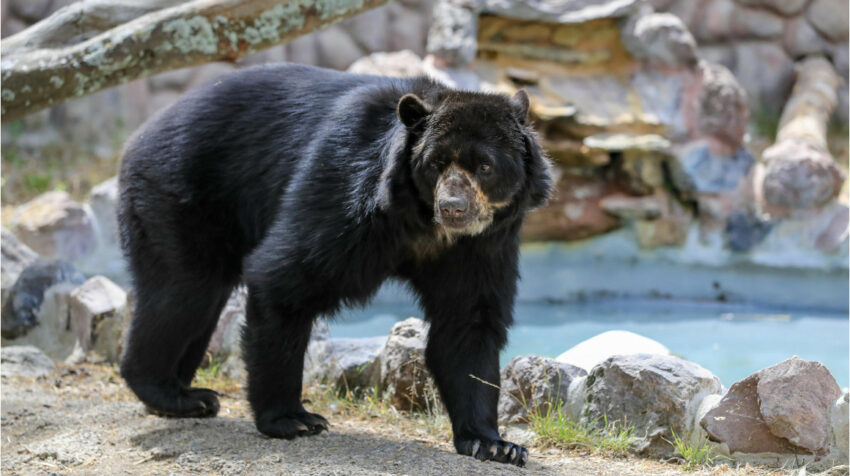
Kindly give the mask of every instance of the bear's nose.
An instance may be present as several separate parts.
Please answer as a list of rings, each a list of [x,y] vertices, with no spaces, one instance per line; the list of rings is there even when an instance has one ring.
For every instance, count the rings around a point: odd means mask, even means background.
[[[441,212],[444,216],[451,217],[457,217],[465,213],[469,207],[468,201],[464,198],[460,197],[452,197],[440,200],[439,204]]]

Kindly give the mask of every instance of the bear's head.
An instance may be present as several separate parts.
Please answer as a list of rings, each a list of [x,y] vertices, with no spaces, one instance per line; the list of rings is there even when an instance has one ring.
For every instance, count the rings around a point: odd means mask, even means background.
[[[444,90],[437,96],[425,100],[413,94],[402,96],[397,107],[397,116],[414,139],[410,157],[413,182],[422,201],[433,209],[433,220],[446,236],[475,235],[485,230],[500,216],[518,216],[543,203],[549,196],[552,186],[549,164],[527,120],[529,105],[528,95],[521,90],[511,98],[498,94]]]

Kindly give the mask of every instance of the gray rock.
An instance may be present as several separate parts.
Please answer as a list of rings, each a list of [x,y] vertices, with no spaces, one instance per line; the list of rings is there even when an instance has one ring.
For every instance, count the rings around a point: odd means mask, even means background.
[[[9,291],[7,303],[2,308],[2,335],[4,339],[14,339],[22,337],[40,324],[39,317],[47,290],[63,284],[67,292],[85,282],[85,277],[70,264],[59,260],[52,260],[38,259],[21,272],[16,282]]]
[[[404,410],[437,408],[438,394],[425,362],[425,350],[429,326],[423,320],[411,317],[394,325],[388,337],[383,351],[380,357],[380,388],[384,396],[394,407]]]
[[[701,67],[702,77],[702,86],[696,98],[697,129],[699,133],[717,138],[726,144],[732,150],[737,150],[742,146],[749,116],[746,93],[731,72],[721,65],[702,63]]]
[[[690,434],[690,415],[694,413],[705,396],[722,392],[720,380],[701,366],[673,356],[638,354],[626,356],[614,356],[593,368],[586,380],[586,404],[583,414],[583,420],[601,425],[605,421],[634,426],[636,441],[633,447],[640,453],[652,455],[671,455],[673,451],[669,441],[673,441],[672,431],[681,436]]]
[[[69,301],[71,326],[76,335],[78,347],[84,352],[92,351],[109,362],[119,362],[125,321],[128,320],[127,305],[127,295],[119,286],[102,276],[96,276],[91,278],[79,287],[71,291]]]
[[[713,153],[711,145],[704,141],[696,141],[684,145],[677,149],[675,156],[677,160],[671,162],[671,170],[674,183],[679,190],[688,192],[717,193],[735,190],[749,174],[755,162],[751,154],[745,149],[741,148],[733,155],[729,156],[717,155]]]
[[[380,383],[380,357],[387,340],[385,336],[364,338],[332,338],[310,341],[305,359],[304,382],[324,382],[330,384],[341,393],[358,392],[374,388]]]
[[[697,53],[696,42],[690,32],[682,21],[673,14],[664,13],[662,14],[651,14],[640,16],[636,19],[628,22],[623,31],[623,43],[626,48],[635,58],[647,61],[651,64],[671,66],[693,66],[697,61]]]
[[[97,244],[97,240],[92,219],[82,205],[70,199],[69,194],[63,191],[53,191],[41,195],[15,209],[12,219],[12,231],[25,243],[42,256],[73,261],[83,258],[93,252]]]
[[[2,258],[0,258],[0,286],[2,286],[2,303],[5,304],[8,293],[22,271],[39,257],[34,251],[24,244],[19,241],[16,236],[3,226],[0,238],[0,250],[2,250]]]
[[[557,408],[567,404],[568,398],[568,390],[573,379],[588,374],[585,370],[572,365],[558,362],[554,359],[535,356],[519,356],[511,360],[501,371],[501,388],[498,406],[499,421],[505,423],[527,422],[529,413],[545,415]]]
[[[736,5],[730,0],[713,0],[702,4],[705,8],[698,8],[699,14],[691,20],[690,26],[694,35],[699,43],[713,43],[723,41],[732,35],[732,22]]]
[[[828,448],[829,438],[828,412],[841,393],[835,380],[827,368],[818,362],[805,361],[796,356],[758,372],[758,382],[757,386],[760,412],[771,432],[775,435],[786,439],[796,446],[817,454],[824,454]]]
[[[773,434],[760,413],[757,388],[758,380],[758,375],[754,374],[734,384],[718,403],[703,416],[699,423],[707,433],[710,440],[725,443],[728,447],[730,453],[769,453],[784,454],[801,452],[805,451],[794,447],[790,442]]]
[[[799,58],[805,55],[827,53],[832,46],[818,34],[808,21],[803,18],[797,18],[787,22],[783,35],[783,45],[788,54],[795,58]]]
[[[794,72],[794,65],[792,60],[780,45],[772,42],[738,42],[734,44],[735,54],[735,77],[747,93],[751,108],[765,110],[766,112],[778,114],[789,95],[793,84]]]
[[[369,52],[363,50],[351,36],[343,30],[338,28],[331,28],[323,31],[321,35],[317,35],[316,42],[317,60],[323,65],[336,69],[343,70],[350,66],[356,60]]]
[[[3,346],[0,350],[0,369],[3,369],[0,373],[3,377],[17,376],[34,377],[46,375],[55,369],[53,361],[40,350],[33,346]]]
[[[763,7],[772,10],[785,16],[790,16],[799,13],[808,2],[808,0],[736,0],[736,2],[743,5],[762,8]]]
[[[848,16],[850,13],[850,6],[846,0],[814,0],[809,7],[807,11],[807,18],[817,30],[831,40],[839,42],[846,42],[848,38]]]
[[[429,30],[427,38],[426,51],[440,59],[442,66],[463,67],[473,62],[477,52],[477,31],[478,13],[475,8],[449,0],[438,0],[434,7],[433,15],[434,20]]]
[[[736,7],[731,14],[731,33],[738,38],[753,38],[766,39],[775,38],[781,35],[783,31],[783,19],[779,16],[769,11],[759,9]]]
[[[746,252],[756,246],[764,240],[773,227],[773,223],[762,219],[750,211],[746,210],[739,210],[730,214],[727,218],[724,230],[724,236],[727,247],[732,251],[737,252]]]
[[[10,5],[11,13],[28,22],[34,23],[46,17],[54,10],[51,5],[54,1],[50,0],[11,0]]]
[[[825,204],[838,195],[845,177],[844,173],[829,153],[802,141],[786,140],[773,145],[763,152],[764,173],[761,179],[761,192],[764,200],[768,206],[797,210],[817,207]]]

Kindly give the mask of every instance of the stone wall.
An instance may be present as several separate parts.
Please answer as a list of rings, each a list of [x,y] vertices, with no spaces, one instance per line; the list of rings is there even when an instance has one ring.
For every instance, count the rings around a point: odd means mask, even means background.
[[[837,117],[846,122],[848,113],[848,0],[647,0],[658,11],[664,11],[674,14],[683,20],[696,38],[701,56],[710,61],[722,64],[731,70],[749,95],[751,108],[757,112],[763,109],[766,113],[778,114],[793,88],[794,62],[807,55],[822,54],[829,58],[843,79],[843,84],[836,113]]]

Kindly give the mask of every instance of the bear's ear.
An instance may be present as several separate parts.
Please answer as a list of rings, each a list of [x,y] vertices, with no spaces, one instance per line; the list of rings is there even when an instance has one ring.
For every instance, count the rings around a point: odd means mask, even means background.
[[[411,128],[418,124],[431,113],[432,108],[421,99],[414,94],[405,94],[399,101],[397,108],[397,114],[399,119],[406,127]]]
[[[514,110],[515,116],[520,123],[521,124],[527,124],[528,113],[530,104],[529,98],[525,90],[518,90],[511,99],[511,104]]]

